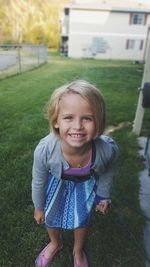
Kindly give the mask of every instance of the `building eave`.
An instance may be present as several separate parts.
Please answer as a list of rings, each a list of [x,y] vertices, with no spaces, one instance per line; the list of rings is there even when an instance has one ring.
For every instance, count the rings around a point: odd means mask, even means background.
[[[126,1],[122,2],[118,0],[102,0],[98,1],[85,3],[74,3],[64,6],[72,10],[85,10],[102,11],[121,12],[132,12],[145,13],[149,13],[150,15],[150,4],[144,3],[140,1],[135,1],[129,2],[131,1]]]

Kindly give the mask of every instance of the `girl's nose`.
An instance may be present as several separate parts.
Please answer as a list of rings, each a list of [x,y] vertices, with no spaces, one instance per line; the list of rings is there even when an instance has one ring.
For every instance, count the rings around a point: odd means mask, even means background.
[[[73,128],[79,130],[77,129],[81,129],[83,127],[82,122],[82,121],[78,119],[79,120],[75,120],[73,123]]]

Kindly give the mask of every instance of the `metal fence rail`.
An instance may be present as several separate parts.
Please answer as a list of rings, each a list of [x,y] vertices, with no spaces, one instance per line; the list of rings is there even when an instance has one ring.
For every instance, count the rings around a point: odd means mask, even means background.
[[[41,64],[46,63],[47,59],[47,47],[43,45],[34,45],[16,44],[10,45],[4,44],[6,45],[0,45],[0,78],[4,78],[4,77],[23,72],[34,68],[39,66]]]

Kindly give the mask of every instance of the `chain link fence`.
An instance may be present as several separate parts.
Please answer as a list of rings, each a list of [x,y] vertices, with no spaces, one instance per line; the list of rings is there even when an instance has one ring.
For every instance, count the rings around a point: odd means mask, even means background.
[[[10,45],[4,44],[6,45],[0,45],[0,78],[2,78],[19,73],[38,67],[38,66],[47,62],[47,47],[43,45],[32,45],[16,44]]]

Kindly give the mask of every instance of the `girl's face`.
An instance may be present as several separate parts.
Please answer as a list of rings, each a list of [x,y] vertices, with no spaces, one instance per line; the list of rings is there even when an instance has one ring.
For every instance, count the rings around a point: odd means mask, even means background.
[[[94,116],[90,103],[84,99],[79,95],[74,93],[70,93],[62,97],[59,104],[59,112],[56,124],[55,123],[55,128],[59,129],[59,133],[63,148],[68,148],[66,149],[73,148],[83,148],[87,146],[91,141],[94,138],[96,130]]]

